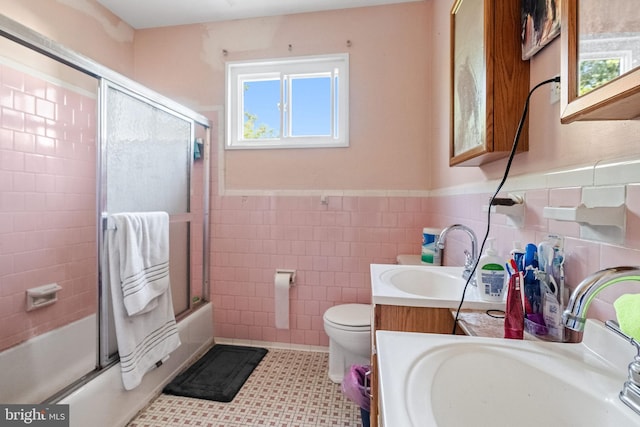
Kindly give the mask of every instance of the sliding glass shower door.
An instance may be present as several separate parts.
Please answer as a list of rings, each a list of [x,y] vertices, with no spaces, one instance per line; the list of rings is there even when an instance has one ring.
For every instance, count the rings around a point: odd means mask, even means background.
[[[101,211],[104,219],[113,213],[163,211],[170,214],[170,267],[172,296],[176,317],[190,308],[190,238],[193,219],[191,204],[193,153],[195,125],[193,121],[165,107],[106,80],[102,80],[101,89],[102,116],[101,137]],[[117,351],[108,284],[103,281],[101,288],[101,361],[103,365],[114,359]],[[106,223],[103,219],[101,238],[104,238]],[[103,252],[101,259],[104,264],[105,257]]]

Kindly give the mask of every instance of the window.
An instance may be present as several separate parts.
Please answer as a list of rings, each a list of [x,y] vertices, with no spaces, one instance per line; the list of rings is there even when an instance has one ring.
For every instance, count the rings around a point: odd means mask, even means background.
[[[229,149],[294,148],[323,147],[348,147],[348,54],[340,54],[244,62],[228,62],[226,68],[226,97],[227,124],[226,146]]]
[[[581,53],[579,60],[579,71],[578,75],[579,85],[579,97],[614,79],[629,71],[632,67],[631,55],[630,51],[622,52],[599,52]]]

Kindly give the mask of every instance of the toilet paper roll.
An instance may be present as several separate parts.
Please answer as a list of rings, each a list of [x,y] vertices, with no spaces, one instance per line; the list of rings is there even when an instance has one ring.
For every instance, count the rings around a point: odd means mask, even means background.
[[[275,326],[279,329],[289,329],[289,293],[291,273],[275,273],[274,280],[275,320]]]

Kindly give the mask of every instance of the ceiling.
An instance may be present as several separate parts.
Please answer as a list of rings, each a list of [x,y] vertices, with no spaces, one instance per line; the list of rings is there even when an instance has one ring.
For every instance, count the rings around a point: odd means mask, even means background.
[[[422,0],[96,0],[121,19],[136,29],[199,23],[300,13],[399,3]]]

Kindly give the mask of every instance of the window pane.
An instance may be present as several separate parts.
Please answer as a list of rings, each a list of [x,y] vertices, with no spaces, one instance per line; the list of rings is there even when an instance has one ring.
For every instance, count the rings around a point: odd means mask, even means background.
[[[226,64],[227,89],[227,106],[226,149],[237,149],[298,148],[319,147],[348,147],[348,54],[337,54],[308,57],[275,59],[262,61],[232,62]]]
[[[283,97],[285,105],[284,106],[284,110],[282,115],[283,121],[283,137],[290,137],[290,129],[288,109],[289,91],[289,81],[287,77],[284,77],[283,86]]]
[[[291,78],[291,136],[331,136],[331,76],[323,77]]]
[[[334,133],[333,137],[338,138],[340,134],[340,123],[339,116],[340,112],[339,93],[339,80],[338,71],[336,68],[334,78],[334,118],[333,116],[334,124]]]
[[[273,80],[256,80],[250,81],[246,79],[243,83],[243,133],[244,139],[253,139],[276,138],[280,137],[280,113],[279,109],[280,99],[280,80],[277,79]]]

